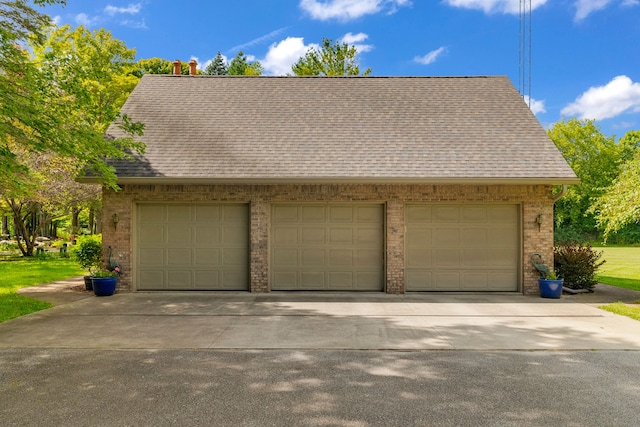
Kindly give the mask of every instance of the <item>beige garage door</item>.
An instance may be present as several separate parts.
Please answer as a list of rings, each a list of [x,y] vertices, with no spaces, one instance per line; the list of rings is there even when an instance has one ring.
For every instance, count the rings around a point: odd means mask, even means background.
[[[382,291],[384,279],[383,230],[383,205],[323,204],[277,204],[272,206],[271,224],[271,289],[276,290],[325,290],[348,291]]]
[[[520,234],[518,205],[452,205],[430,204],[428,205],[407,205],[406,210],[406,231],[405,276],[407,291],[517,291],[519,287]]]
[[[135,285],[138,290],[249,290],[249,209],[247,204],[138,204],[135,225]]]

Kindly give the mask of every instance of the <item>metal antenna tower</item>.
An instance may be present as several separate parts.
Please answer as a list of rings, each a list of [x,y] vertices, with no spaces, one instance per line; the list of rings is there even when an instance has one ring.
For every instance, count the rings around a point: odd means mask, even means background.
[[[519,73],[518,88],[521,95],[525,100],[530,108],[531,104],[531,75],[532,41],[531,37],[532,33],[532,20],[531,15],[532,9],[531,0],[519,0]]]

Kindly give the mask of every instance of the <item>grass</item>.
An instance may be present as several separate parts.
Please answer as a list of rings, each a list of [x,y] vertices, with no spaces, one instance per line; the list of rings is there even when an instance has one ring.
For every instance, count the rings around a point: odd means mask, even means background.
[[[609,305],[600,306],[599,308],[616,314],[626,316],[636,320],[640,321],[640,306],[634,306],[619,302],[608,304]]]
[[[593,249],[604,252],[602,258],[607,262],[601,266],[596,277],[599,282],[610,285],[640,291],[640,247],[601,247]]]
[[[0,261],[0,322],[51,307],[50,303],[36,300],[16,294],[18,289],[78,276],[83,274],[76,261],[68,258],[29,259],[25,258],[19,258]]]

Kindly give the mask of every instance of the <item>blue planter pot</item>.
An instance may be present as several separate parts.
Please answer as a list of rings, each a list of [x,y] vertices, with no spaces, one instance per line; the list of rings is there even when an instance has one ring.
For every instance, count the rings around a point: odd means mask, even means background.
[[[116,277],[102,278],[97,278],[92,278],[93,291],[96,296],[109,296],[114,294],[116,289],[117,279]]]
[[[562,291],[564,279],[557,279],[553,280],[549,279],[539,279],[539,285],[540,293],[541,297],[546,298],[560,298],[562,294]]]

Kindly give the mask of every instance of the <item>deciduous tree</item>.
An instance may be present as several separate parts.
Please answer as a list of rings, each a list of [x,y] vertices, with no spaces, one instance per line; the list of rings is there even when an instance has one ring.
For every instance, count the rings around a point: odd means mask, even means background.
[[[632,141],[621,139],[617,144],[614,137],[608,137],[603,134],[593,120],[580,120],[573,118],[555,124],[548,132],[550,137],[562,153],[581,181],[580,185],[571,186],[566,196],[558,201],[555,208],[555,223],[558,228],[568,228],[579,233],[597,233],[597,224],[594,210],[590,209],[596,200],[604,194],[619,174],[623,164],[632,157],[636,148]]]
[[[360,72],[358,52],[355,46],[351,46],[347,43],[341,43],[337,41],[333,44],[331,39],[324,38],[321,48],[310,48],[292,67],[293,75],[302,76],[367,76],[371,74],[371,68],[367,68],[364,72]]]

